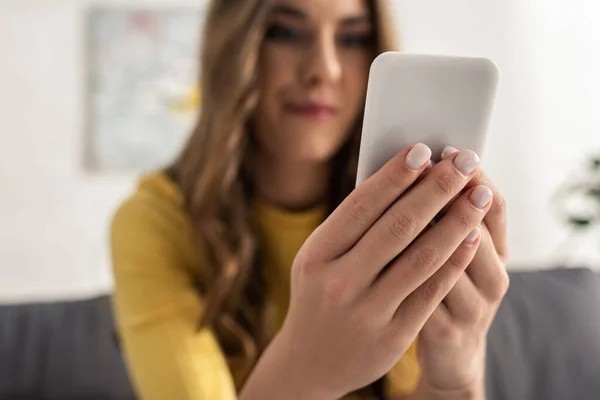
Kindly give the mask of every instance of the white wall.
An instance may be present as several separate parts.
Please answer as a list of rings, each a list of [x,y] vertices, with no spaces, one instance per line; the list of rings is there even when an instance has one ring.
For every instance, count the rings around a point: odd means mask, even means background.
[[[0,5],[0,174],[0,301],[11,301],[81,297],[110,290],[111,282],[107,237],[109,218],[114,209],[133,187],[136,177],[129,175],[93,174],[83,169],[85,72],[83,62],[85,54],[84,37],[84,19],[89,5],[108,1],[59,0],[1,0]],[[140,4],[173,4],[173,1],[146,1]],[[133,1],[120,1],[129,5]],[[186,4],[198,4],[191,0]]]
[[[84,131],[83,106],[84,97],[83,42],[85,9],[92,1],[72,0],[2,0],[0,4],[0,219],[0,301],[80,297],[109,290],[111,286],[107,241],[108,221],[113,209],[131,189],[135,181],[135,176],[91,174],[82,168]],[[476,1],[468,0],[394,0],[407,51],[490,56],[502,69],[502,85],[485,163],[489,172],[504,192],[509,202],[510,234],[514,266],[549,266],[552,253],[566,234],[552,213],[547,201],[558,185],[579,168],[582,156],[594,148],[600,148],[600,113],[593,113],[600,105],[600,78],[592,73],[600,70],[599,29],[593,26],[593,17],[600,9],[594,0],[566,0],[554,2],[505,0]],[[596,237],[574,260],[593,261],[600,239]],[[179,0],[179,4],[195,4],[197,0]],[[151,3],[167,4],[166,0]],[[140,2],[120,1],[129,4]]]
[[[600,12],[600,4],[594,0],[558,1],[528,0],[500,0],[488,1],[456,0],[452,1],[436,0],[400,1],[395,3],[406,51],[487,56],[496,61],[501,70],[501,81],[491,134],[483,165],[504,193],[509,207],[509,238],[512,254],[511,268],[524,266],[541,268],[564,262],[574,265],[584,263],[594,267],[600,266],[600,232],[568,242],[567,253],[557,249],[564,247],[565,238],[573,236],[560,221],[549,199],[568,178],[582,169],[585,157],[593,151],[600,152],[600,75],[600,28],[594,19]]]

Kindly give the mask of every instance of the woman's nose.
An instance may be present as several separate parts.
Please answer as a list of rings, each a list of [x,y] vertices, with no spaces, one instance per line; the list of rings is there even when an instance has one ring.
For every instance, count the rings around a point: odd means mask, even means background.
[[[304,81],[311,85],[316,85],[324,83],[335,83],[342,77],[342,68],[335,39],[332,35],[321,35],[313,44],[308,52],[303,73],[304,77]]]

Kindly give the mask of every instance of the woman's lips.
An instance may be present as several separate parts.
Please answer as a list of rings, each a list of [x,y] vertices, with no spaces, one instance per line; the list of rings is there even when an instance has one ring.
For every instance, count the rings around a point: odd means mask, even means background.
[[[336,107],[326,103],[316,102],[306,102],[304,103],[289,103],[285,104],[284,108],[286,112],[299,116],[306,118],[317,120],[324,120],[329,119],[335,116],[338,111]]]

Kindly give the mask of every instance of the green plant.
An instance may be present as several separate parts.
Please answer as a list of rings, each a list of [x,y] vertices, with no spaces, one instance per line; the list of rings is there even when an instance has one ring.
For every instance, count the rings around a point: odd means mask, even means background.
[[[588,229],[600,223],[600,155],[591,158],[583,175],[574,182],[572,182],[559,192],[560,205],[566,218],[566,222],[572,227],[579,230]]]

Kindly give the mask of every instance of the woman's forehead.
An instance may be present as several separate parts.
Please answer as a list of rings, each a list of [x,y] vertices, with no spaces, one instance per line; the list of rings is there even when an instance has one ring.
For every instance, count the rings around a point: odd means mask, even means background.
[[[274,13],[288,15],[289,17],[301,19],[326,19],[343,20],[349,18],[354,18],[365,15],[369,11],[367,5],[366,0],[275,0]]]

